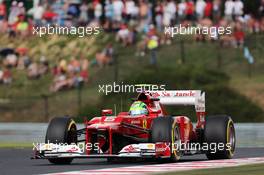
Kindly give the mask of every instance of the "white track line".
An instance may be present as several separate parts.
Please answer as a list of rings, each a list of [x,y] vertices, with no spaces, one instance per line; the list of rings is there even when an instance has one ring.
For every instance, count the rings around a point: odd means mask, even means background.
[[[238,166],[252,164],[264,163],[264,157],[258,157],[256,158],[244,158],[236,159],[214,160],[206,161],[184,162],[177,163],[159,164],[151,165],[135,166],[129,167],[109,168],[105,169],[87,170],[76,171],[57,173],[49,174],[52,175],[135,175],[133,174],[142,175],[146,175],[164,172],[177,171],[182,171],[200,169],[217,168]]]

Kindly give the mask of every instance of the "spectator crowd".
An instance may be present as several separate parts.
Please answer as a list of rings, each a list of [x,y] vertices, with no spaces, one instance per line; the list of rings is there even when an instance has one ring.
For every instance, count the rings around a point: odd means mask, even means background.
[[[26,75],[29,80],[33,80],[38,79],[50,72],[53,77],[53,81],[50,87],[50,92],[56,92],[64,89],[68,89],[80,86],[88,81],[88,70],[89,62],[81,54],[79,60],[73,57],[68,61],[65,59],[61,59],[56,63],[52,66],[50,66],[50,63],[47,58],[43,55],[36,61],[33,61],[28,55],[28,48],[18,48],[15,50],[9,48],[1,49],[0,55],[1,53],[3,60],[1,60],[0,69],[0,83],[6,84],[10,84],[12,81],[12,71],[25,71]]]
[[[9,11],[5,0],[0,0],[0,33],[7,33],[9,37],[13,38],[18,36],[24,38],[32,35],[32,28],[41,26],[54,25],[64,26],[68,27],[73,26],[82,26],[97,25],[102,27],[105,32],[111,32],[116,34],[116,41],[125,46],[136,45],[138,56],[144,56],[149,50],[151,57],[151,64],[157,64],[157,50],[160,45],[171,44],[172,38],[164,34],[164,27],[170,26],[181,25],[216,27],[222,26],[224,27],[231,26],[233,31],[231,35],[224,35],[213,38],[202,35],[193,36],[196,41],[219,40],[224,45],[238,47],[243,47],[246,33],[260,33],[264,32],[264,0],[258,0],[258,7],[253,11],[248,11],[245,14],[245,6],[244,1],[240,0],[160,0],[153,1],[143,0],[76,0],[34,0],[32,9],[25,9],[25,1],[12,1]],[[51,86],[51,91],[57,91],[66,87],[73,87],[80,82],[85,82],[89,79],[87,70],[90,65],[97,65],[100,67],[113,63],[113,51],[112,44],[108,44],[102,52],[98,52],[89,65],[88,60],[80,56],[80,59],[73,58],[69,61],[62,59],[51,70],[54,76],[54,80]],[[29,78],[37,78],[48,72],[50,68],[48,63],[44,56],[39,61],[39,63],[30,62],[25,53],[19,53],[18,57],[16,54],[7,55],[0,69],[0,82],[7,83],[11,83],[12,77],[9,67],[27,68]]]

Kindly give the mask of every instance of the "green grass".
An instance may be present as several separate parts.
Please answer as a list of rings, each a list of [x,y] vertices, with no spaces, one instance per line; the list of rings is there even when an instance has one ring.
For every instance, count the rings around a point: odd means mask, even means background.
[[[0,143],[0,148],[33,148],[33,147],[32,143],[28,143],[20,142],[22,143],[10,142],[11,143],[6,142],[4,143]]]
[[[223,174],[230,175],[263,175],[264,169],[264,164],[255,164],[251,165],[246,165],[234,167],[217,168],[211,169],[193,170],[189,171],[177,172],[173,172],[161,174],[162,175],[200,175],[225,175]]]

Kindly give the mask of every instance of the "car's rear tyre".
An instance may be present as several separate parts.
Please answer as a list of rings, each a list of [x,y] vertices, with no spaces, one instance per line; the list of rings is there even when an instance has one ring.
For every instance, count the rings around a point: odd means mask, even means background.
[[[77,132],[76,134],[77,129],[76,125],[74,121],[74,120],[69,117],[55,117],[57,118],[53,118],[50,122],[46,133],[45,143],[65,144],[66,143],[68,144],[77,143]],[[50,162],[54,164],[69,164],[72,162],[73,158],[51,158],[53,159],[48,159],[49,161]]]
[[[172,118],[174,117],[159,117],[154,119],[152,124],[151,131],[151,141],[152,143],[161,142],[165,142],[170,143],[171,155],[171,156],[169,159],[169,161],[171,161],[175,162],[179,160],[181,156],[181,153],[179,149],[177,148],[180,148],[180,131],[178,123]]]
[[[212,160],[217,159],[230,159],[232,158],[234,154],[236,141],[235,130],[233,121],[230,116],[222,115],[218,115],[214,116],[209,116],[206,118],[205,125],[204,133],[205,143],[207,143],[209,148],[213,147],[209,145],[213,144],[217,146],[213,149],[209,150],[206,153],[207,158]]]

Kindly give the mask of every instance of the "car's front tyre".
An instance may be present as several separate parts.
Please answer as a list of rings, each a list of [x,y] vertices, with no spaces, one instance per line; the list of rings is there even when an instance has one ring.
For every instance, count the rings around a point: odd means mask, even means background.
[[[158,117],[153,120],[151,131],[151,142],[155,143],[158,142],[163,142],[170,143],[171,155],[172,156],[168,159],[173,162],[174,162],[178,161],[181,157],[181,153],[179,149],[180,137],[180,131],[178,123],[172,118],[174,117]]]
[[[76,134],[77,129],[76,125],[73,119],[69,117],[55,117],[57,118],[53,118],[50,122],[46,133],[45,143],[63,144],[67,143],[68,144],[77,143],[77,132]],[[50,158],[49,161],[50,162],[54,164],[69,164],[72,162],[73,158]]]

